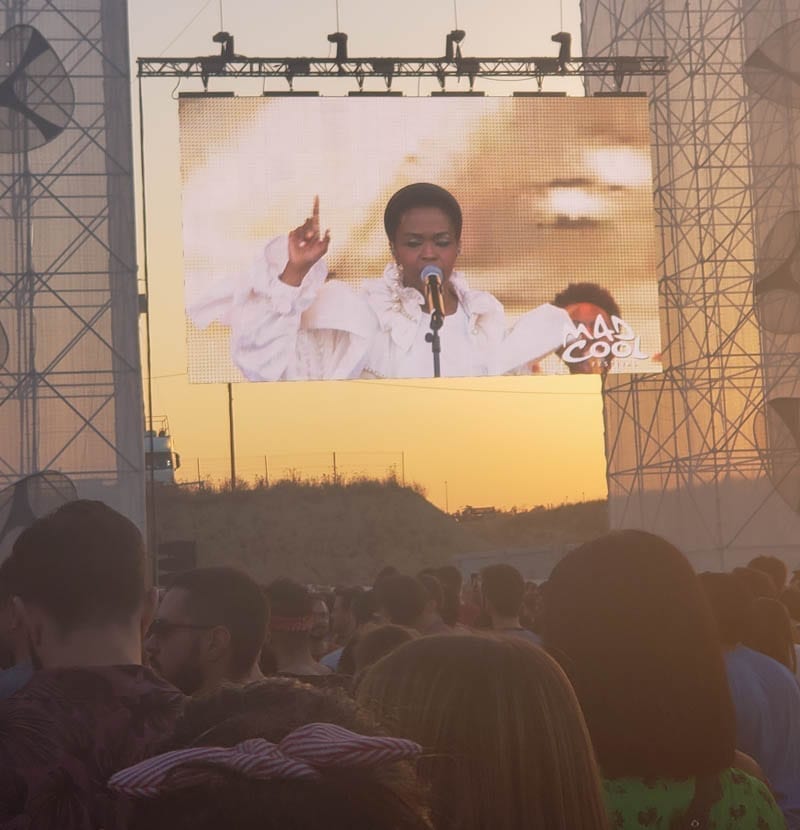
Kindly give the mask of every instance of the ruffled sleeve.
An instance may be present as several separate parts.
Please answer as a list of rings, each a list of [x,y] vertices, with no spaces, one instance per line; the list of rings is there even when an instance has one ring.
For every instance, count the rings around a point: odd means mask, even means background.
[[[279,279],[288,261],[288,236],[272,239],[250,270],[232,283],[216,285],[188,310],[197,327],[203,328],[215,320],[229,326],[231,331],[231,357],[244,376],[250,381],[357,378],[375,327],[374,318],[356,293],[344,283],[326,282],[328,270],[323,259],[312,267],[299,287],[290,286]]]
[[[542,358],[561,347],[573,337],[575,328],[568,313],[563,309],[550,304],[543,304],[521,316],[507,333],[495,356],[495,374],[510,373]]]

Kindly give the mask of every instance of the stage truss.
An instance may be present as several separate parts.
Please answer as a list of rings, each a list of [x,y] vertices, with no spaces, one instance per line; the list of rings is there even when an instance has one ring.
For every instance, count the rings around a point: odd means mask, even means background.
[[[754,45],[775,24],[761,19],[762,33],[753,37],[759,7],[780,19],[788,3],[719,0],[583,0],[583,47],[586,52],[605,54],[667,55],[669,74],[652,79],[626,78],[623,89],[647,92],[651,98],[654,167],[665,370],[662,376],[609,376],[604,391],[610,515],[612,527],[636,526],[659,533],[677,543],[701,567],[730,567],[744,563],[758,553],[775,553],[794,565],[800,550],[799,504],[778,494],[787,478],[797,477],[797,448],[779,447],[764,426],[765,403],[774,384],[775,366],[796,376],[797,350],[786,356],[787,343],[764,336],[754,304],[753,284],[761,235],[757,233],[762,208],[774,198],[775,187],[755,188],[754,151],[767,132],[754,116],[742,69]],[[786,175],[789,148],[782,159],[774,159],[769,172],[776,182]],[[590,94],[611,88],[604,78],[588,78],[585,87]]]
[[[37,150],[0,154],[0,322],[8,334],[9,354],[0,371],[0,488],[42,471],[60,471],[74,483],[80,496],[101,498],[144,526],[143,419],[138,339],[138,296],[136,276],[127,8],[126,0],[83,0],[79,3],[57,4],[49,0],[0,0],[0,22],[4,31],[19,25],[32,26],[51,43],[76,92],[74,112],[62,134]],[[19,130],[19,116],[3,110],[3,130]],[[49,78],[34,77],[30,81],[46,98]],[[4,65],[4,78],[13,69]]]

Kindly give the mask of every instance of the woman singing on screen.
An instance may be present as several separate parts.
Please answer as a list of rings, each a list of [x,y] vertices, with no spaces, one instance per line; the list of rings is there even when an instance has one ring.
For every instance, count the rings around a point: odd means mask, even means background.
[[[443,188],[423,182],[401,188],[388,202],[383,219],[393,259],[379,279],[366,279],[357,290],[338,280],[327,281],[328,270],[324,260],[331,234],[320,232],[319,199],[315,199],[311,217],[285,237],[271,239],[252,271],[238,284],[219,286],[189,310],[194,323],[202,328],[216,320],[230,327],[232,360],[249,381],[319,379],[433,377],[432,345],[424,338],[430,330],[431,312],[426,303],[420,272],[429,264],[441,269],[445,322],[441,330],[441,376],[484,376],[526,371],[527,366],[562,347],[574,327],[568,310],[547,303],[523,315],[509,329],[502,304],[488,292],[472,290],[455,266],[460,250],[462,212],[455,198]]]

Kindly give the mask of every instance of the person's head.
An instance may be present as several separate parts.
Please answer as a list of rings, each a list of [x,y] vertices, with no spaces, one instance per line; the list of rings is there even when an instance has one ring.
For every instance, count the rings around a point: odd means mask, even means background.
[[[664,539],[642,531],[626,530],[609,533],[572,551],[555,567],[548,581],[543,624],[544,645],[569,674],[584,712],[604,777],[682,778],[715,773],[731,765],[734,753],[735,717],[713,614],[695,573],[683,555]]]
[[[442,586],[437,577],[429,573],[420,573],[417,578],[424,588],[427,600],[424,614],[428,621],[433,622],[441,619],[441,613],[444,601],[444,595]]]
[[[145,641],[145,647],[151,667],[187,695],[213,690],[226,681],[235,682],[249,678],[256,667],[266,635],[268,616],[268,605],[260,586],[244,573],[229,567],[209,567],[188,571],[173,578],[163,598]]]
[[[372,749],[360,736],[382,736],[375,723],[344,696],[283,679],[272,679],[237,689],[223,689],[217,695],[190,703],[178,724],[170,747],[173,751],[209,747],[271,752],[269,771],[236,772],[225,767],[225,760],[203,761],[205,774],[182,778],[179,763],[153,783],[153,773],[146,774],[155,791],[148,798],[136,793],[135,769],[118,772],[111,781],[111,789],[136,798],[130,830],[218,830],[227,826],[242,830],[283,830],[302,827],[306,830],[349,830],[362,827],[377,830],[430,830],[424,796],[409,761],[419,749],[402,742],[373,753],[379,758],[366,762],[357,757]],[[275,770],[279,759],[289,759],[290,768]],[[167,765],[163,754],[154,765],[162,768]],[[301,778],[295,770],[301,763],[306,765]],[[243,744],[260,738],[269,744]],[[353,749],[342,743],[355,741]]]
[[[420,624],[428,599],[425,589],[419,581],[413,577],[405,575],[396,575],[382,581],[377,589],[377,599],[381,615],[385,621],[397,625],[409,627],[415,627]]]
[[[338,587],[335,592],[333,610],[331,616],[331,625],[332,633],[342,642],[346,642],[358,626],[353,606],[356,598],[364,593],[363,589],[359,587]]]
[[[327,604],[324,598],[319,595],[312,595],[312,620],[311,635],[312,639],[323,639],[329,635],[331,618],[330,612]]]
[[[505,618],[518,618],[522,608],[525,589],[524,579],[518,570],[510,565],[501,563],[488,566],[482,570],[481,575],[482,595],[485,608],[492,617]]]
[[[742,583],[746,588],[752,599],[759,597],[777,598],[779,593],[771,576],[762,570],[757,569],[750,567],[737,567],[732,572],[733,577]]]
[[[608,331],[614,330],[612,317],[621,318],[621,313],[618,305],[610,293],[597,284],[591,283],[571,283],[553,299],[553,304],[568,311],[575,326],[583,326],[590,336],[581,338],[585,344],[572,346],[569,350],[570,359],[567,363],[570,373],[584,374],[588,373],[603,374],[610,369],[613,358],[610,352],[603,358],[591,357],[589,353],[597,339],[593,336],[595,332],[595,327],[601,320],[601,327]],[[562,356],[566,350],[560,348],[557,353]]]
[[[396,261],[405,285],[419,288],[421,270],[429,264],[441,268],[445,280],[449,278],[459,253],[463,219],[459,204],[449,192],[439,186],[428,183],[416,183],[407,186],[396,192],[387,203],[384,215],[384,225],[392,253]]]
[[[721,644],[727,648],[731,648],[744,641],[748,631],[750,605],[753,599],[745,581],[738,579],[731,573],[717,573],[707,572],[699,575],[700,583],[712,610]]]
[[[384,624],[363,632],[358,638],[353,647],[354,674],[359,674],[383,657],[405,643],[418,638],[418,633],[413,629],[391,624]]]
[[[577,830],[607,827],[593,751],[577,701],[563,672],[542,650],[521,641],[467,635],[455,636],[442,635],[422,638],[401,646],[368,669],[358,686],[357,699],[393,733],[420,742],[428,751],[418,762],[419,773],[430,788],[434,822],[439,830],[483,830],[516,830],[527,826]]]
[[[793,623],[796,624],[800,623],[800,588],[793,586],[783,590],[780,596],[780,600],[786,608]]]
[[[749,621],[748,630],[743,642],[747,646],[769,656],[786,666],[793,674],[796,670],[797,666],[794,644],[794,631],[788,611],[782,603],[772,598],[760,597],[752,601],[749,611]]]
[[[441,614],[445,623],[454,627],[458,623],[461,603],[461,593],[463,580],[462,575],[458,568],[452,565],[447,565],[436,569],[435,574],[442,586],[444,598]]]
[[[310,649],[310,634],[312,626],[312,598],[308,589],[303,585],[290,579],[281,578],[275,580],[266,587],[266,594],[271,611],[269,628],[270,634],[270,644],[280,664],[280,655],[286,653],[305,654]]]
[[[788,575],[788,569],[785,563],[776,556],[762,555],[755,558],[748,563],[748,568],[764,572],[771,578],[778,594],[783,591],[786,586]]]
[[[14,602],[14,580],[12,571],[14,560],[6,559],[0,566],[0,668],[8,668],[15,665],[22,660],[29,659],[28,638],[21,610],[18,603]]]
[[[141,533],[129,519],[99,501],[77,500],[66,504],[30,525],[16,540],[8,564],[12,578],[11,592],[24,619],[35,664],[46,668],[71,664],[93,665],[105,639],[120,652],[129,654],[129,663],[141,662],[141,626],[150,612],[154,595],[146,589],[146,555]],[[91,642],[95,654],[81,654],[81,643]]]
[[[390,565],[382,568],[376,576],[373,584],[373,588],[377,588],[382,582],[391,577],[398,575],[399,573],[396,567]]]

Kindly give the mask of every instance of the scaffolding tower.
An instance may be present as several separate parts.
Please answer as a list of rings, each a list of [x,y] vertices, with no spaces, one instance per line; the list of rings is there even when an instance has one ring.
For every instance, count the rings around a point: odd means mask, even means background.
[[[587,54],[667,55],[669,70],[665,76],[625,79],[624,89],[650,93],[664,367],[662,376],[610,376],[603,385],[610,515],[612,527],[640,527],[666,536],[688,554],[697,567],[729,568],[746,562],[758,553],[774,553],[794,565],[800,553],[798,462],[797,419],[773,405],[779,374],[783,384],[797,374],[797,344],[767,333],[753,291],[764,241],[764,214],[799,198],[796,186],[776,191],[774,181],[793,180],[788,150],[759,166],[760,142],[779,119],[773,111],[771,125],[757,109],[759,101],[742,70],[759,43],[786,17],[787,2],[724,0],[583,0],[583,48]],[[587,78],[588,93],[609,89],[607,79]]]
[[[73,481],[80,496],[102,499],[144,526],[144,432],[139,354],[127,11],[126,0],[83,0],[79,3],[60,3],[49,0],[0,0],[0,52],[4,58],[2,82],[14,74],[14,83],[0,85],[0,324],[9,348],[0,364],[0,488],[40,471],[58,470]],[[63,95],[68,82],[75,94],[68,113]],[[38,146],[29,142],[37,127],[47,139]],[[64,118],[59,132],[46,124]]]

